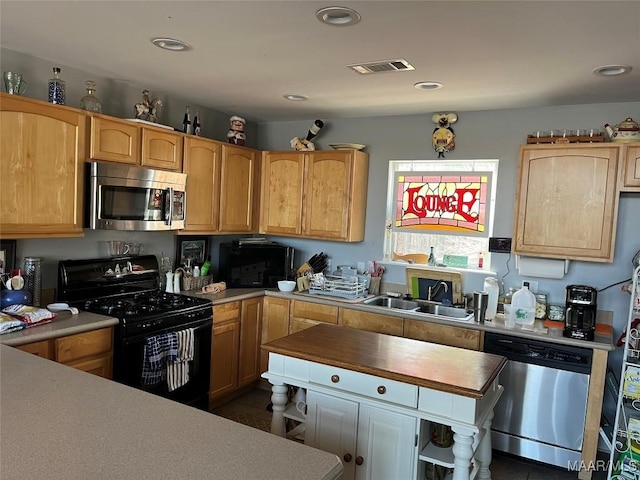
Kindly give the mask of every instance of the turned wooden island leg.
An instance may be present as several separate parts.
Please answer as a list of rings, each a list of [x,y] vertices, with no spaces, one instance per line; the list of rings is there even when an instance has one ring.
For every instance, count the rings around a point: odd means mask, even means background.
[[[271,433],[277,435],[284,437],[286,434],[285,419],[283,415],[288,398],[287,394],[288,392],[288,385],[281,383],[272,383],[272,394],[271,398],[273,415],[272,414]]]
[[[454,455],[454,470],[452,480],[470,480],[470,470],[471,460],[473,456],[473,450],[472,446],[473,442],[473,433],[466,430],[456,431],[455,426],[453,429],[454,433],[453,437],[454,443],[452,450]]]
[[[491,473],[489,468],[492,458],[491,435],[491,425],[494,415],[493,411],[491,411],[482,427],[484,435],[476,451],[475,457],[479,464],[479,470],[476,478],[479,480],[491,480]]]

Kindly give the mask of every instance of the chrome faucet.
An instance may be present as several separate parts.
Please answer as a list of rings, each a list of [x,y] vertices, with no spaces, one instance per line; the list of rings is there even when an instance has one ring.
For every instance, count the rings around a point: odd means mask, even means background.
[[[442,286],[444,289],[444,293],[448,293],[448,285],[446,282],[442,281],[438,281],[437,283],[428,287],[428,301],[431,301],[433,297],[439,293]]]

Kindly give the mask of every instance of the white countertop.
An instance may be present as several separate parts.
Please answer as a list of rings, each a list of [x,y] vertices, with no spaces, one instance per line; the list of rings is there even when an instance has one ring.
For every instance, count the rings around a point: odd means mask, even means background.
[[[0,422],[2,429],[0,440],[0,473],[3,480],[48,478],[69,480],[104,479],[170,479],[263,480],[267,479],[298,480],[328,480],[342,478],[342,465],[336,456],[235,422],[32,355],[0,344]]]

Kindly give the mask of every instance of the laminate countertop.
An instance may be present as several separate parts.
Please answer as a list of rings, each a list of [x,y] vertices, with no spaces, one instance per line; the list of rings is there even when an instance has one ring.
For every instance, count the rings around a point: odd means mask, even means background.
[[[296,480],[329,480],[342,478],[342,465],[336,456],[211,414],[32,355],[0,344],[0,421],[2,428],[0,439],[0,476],[3,480],[48,478],[56,480],[117,479],[177,479],[256,480],[273,479]]]
[[[423,387],[473,398],[482,398],[506,364],[506,358],[502,356],[365,331],[326,324],[320,324],[268,343],[261,347],[266,351],[342,368]]]

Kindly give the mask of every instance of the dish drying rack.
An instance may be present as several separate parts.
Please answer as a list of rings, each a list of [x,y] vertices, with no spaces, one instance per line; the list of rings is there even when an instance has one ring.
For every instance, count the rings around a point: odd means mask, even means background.
[[[357,276],[344,277],[333,275],[326,275],[319,273],[313,275],[310,280],[310,284],[309,293],[311,294],[340,297],[352,300],[366,296],[366,283],[360,282]]]

